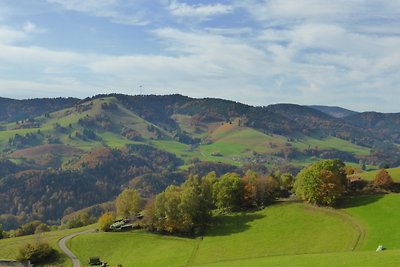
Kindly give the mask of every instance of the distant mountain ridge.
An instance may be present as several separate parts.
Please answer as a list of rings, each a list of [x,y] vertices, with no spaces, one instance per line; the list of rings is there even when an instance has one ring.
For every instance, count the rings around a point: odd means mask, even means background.
[[[46,113],[48,113],[74,105],[80,101],[80,99],[74,98],[41,98],[18,100],[8,98],[4,98],[0,97],[0,121],[6,122],[10,122],[37,116]]]
[[[312,105],[308,107],[310,107],[316,109],[329,115],[336,118],[344,118],[349,116],[358,114],[360,112],[357,112],[347,109],[341,107],[333,106],[314,105]]]

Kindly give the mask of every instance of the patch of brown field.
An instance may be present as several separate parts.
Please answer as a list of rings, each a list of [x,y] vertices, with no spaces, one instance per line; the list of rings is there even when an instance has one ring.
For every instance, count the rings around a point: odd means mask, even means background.
[[[13,157],[18,158],[18,157],[33,158],[46,154],[60,155],[67,156],[72,156],[81,153],[82,151],[76,148],[70,146],[59,144],[47,144],[49,145],[45,145],[29,148],[18,150],[14,152],[9,156]]]

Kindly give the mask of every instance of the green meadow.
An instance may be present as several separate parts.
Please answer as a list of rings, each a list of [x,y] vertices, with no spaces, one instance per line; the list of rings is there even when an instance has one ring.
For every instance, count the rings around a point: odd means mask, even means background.
[[[72,266],[72,264],[67,257],[67,256],[62,253],[57,244],[59,240],[63,237],[67,235],[85,230],[91,228],[95,227],[94,225],[84,226],[86,227],[72,229],[62,230],[47,232],[37,235],[33,235],[18,237],[14,238],[0,239],[0,259],[15,259],[17,254],[18,249],[26,242],[32,242],[37,240],[47,242],[58,252],[59,258],[56,263],[52,263],[52,266]]]
[[[353,175],[360,177],[365,180],[373,180],[377,174],[380,170],[372,170],[374,171],[369,171]],[[400,182],[400,168],[388,168],[390,169],[386,169],[394,181],[399,182]]]
[[[84,263],[91,256],[97,255],[111,265],[122,264],[126,266],[187,266],[209,264],[216,262],[241,261],[269,256],[305,254],[316,253],[328,253],[352,251],[358,244],[360,233],[359,226],[345,213],[338,212],[332,209],[320,208],[297,202],[289,202],[272,205],[260,211],[239,213],[214,217],[212,225],[202,238],[191,239],[157,235],[140,231],[134,231],[126,233],[96,233],[84,235],[72,239],[70,245],[73,250]]]
[[[98,256],[112,266],[121,264],[125,267],[138,266],[277,266],[400,266],[400,229],[398,225],[400,214],[398,207],[400,200],[400,194],[388,194],[387,195],[361,196],[349,198],[342,201],[337,208],[321,208],[294,201],[281,202],[269,206],[262,210],[215,216],[204,236],[196,238],[187,238],[154,234],[141,230],[119,233],[90,233],[73,238],[68,245],[85,266],[90,256]],[[14,258],[18,247],[25,242],[37,238],[36,236],[27,236],[0,240],[0,258]],[[40,238],[48,241],[53,247],[57,248],[57,241],[64,236],[85,229],[80,228],[71,230],[56,231],[43,234]],[[63,255],[55,265],[60,266],[70,266],[69,260]],[[382,245],[387,249],[381,252],[374,252],[378,245]]]

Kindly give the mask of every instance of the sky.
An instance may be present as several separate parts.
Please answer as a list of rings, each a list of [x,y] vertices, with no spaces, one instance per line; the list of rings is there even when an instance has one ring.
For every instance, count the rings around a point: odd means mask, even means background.
[[[253,105],[263,106],[275,103],[317,104],[343,107],[358,111],[400,112],[400,0],[230,0],[203,0],[199,1],[179,0],[0,0],[0,96],[20,99],[25,98],[69,96],[83,98],[102,93],[145,94],[181,94],[193,97],[215,97],[233,100]]]

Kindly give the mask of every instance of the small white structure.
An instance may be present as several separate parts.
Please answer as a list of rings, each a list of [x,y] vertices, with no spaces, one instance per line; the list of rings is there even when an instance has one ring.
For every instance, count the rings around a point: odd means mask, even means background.
[[[381,245],[380,244],[376,250],[377,251],[383,251],[384,249],[385,248]]]

